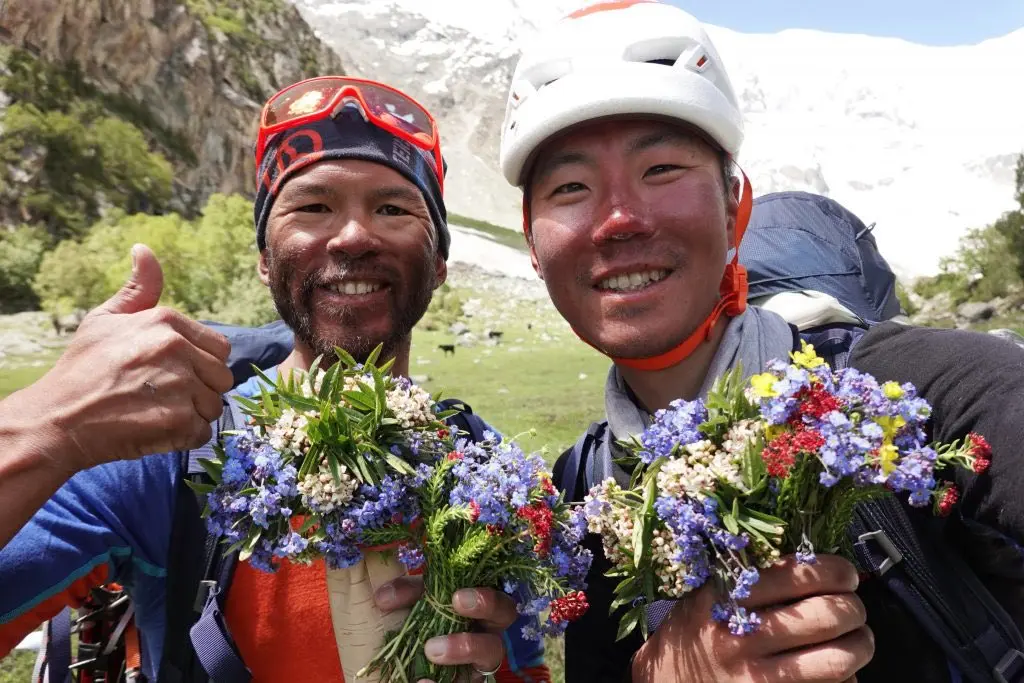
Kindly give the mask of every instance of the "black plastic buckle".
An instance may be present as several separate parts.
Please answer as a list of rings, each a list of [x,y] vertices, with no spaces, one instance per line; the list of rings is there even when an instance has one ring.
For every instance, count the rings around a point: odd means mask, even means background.
[[[1014,649],[1006,653],[993,670],[997,683],[1019,683],[1024,677],[1024,653]]]

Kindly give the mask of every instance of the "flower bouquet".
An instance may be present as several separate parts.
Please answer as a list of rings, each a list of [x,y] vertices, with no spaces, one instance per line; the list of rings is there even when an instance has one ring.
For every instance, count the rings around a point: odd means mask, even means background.
[[[238,399],[251,424],[229,433],[213,459],[202,461],[214,484],[198,487],[206,496],[206,524],[244,561],[271,573],[281,561],[308,563],[324,558],[334,631],[346,680],[415,681],[426,676],[440,683],[455,681],[459,668],[433,665],[422,652],[427,639],[470,629],[468,621],[451,610],[451,594],[464,587],[492,587],[515,596],[519,613],[536,617],[526,637],[559,633],[587,607],[582,589],[592,556],[580,546],[586,523],[579,508],[571,509],[555,491],[543,460],[488,432],[477,444],[454,431],[443,421],[456,411],[440,411],[436,399],[406,379],[390,376],[391,361],[376,367],[379,348],[362,365],[338,348],[339,362],[323,372],[315,362],[308,372],[270,379],[260,372],[264,385],[257,400]],[[425,595],[411,610],[383,615],[376,609],[372,594],[380,585],[408,572],[424,573]]]
[[[647,638],[646,606],[658,599],[677,599],[713,580],[720,597],[711,614],[737,636],[752,632],[761,624],[758,616],[739,605],[759,578],[758,569],[769,567],[784,554],[795,554],[798,562],[814,563],[816,551],[854,557],[846,532],[858,504],[882,495],[908,494],[910,506],[933,506],[937,514],[947,514],[959,497],[954,485],[937,481],[939,473],[957,466],[983,473],[989,464],[990,447],[980,435],[972,434],[962,443],[927,445],[924,430],[931,409],[910,384],[882,383],[850,367],[835,372],[806,344],[792,355],[792,363],[773,361],[766,372],[743,382],[740,367],[720,378],[705,400],[675,401],[655,414],[652,424],[640,435],[619,443],[625,455],[618,462],[634,473],[627,489],[610,478],[592,487],[585,499],[589,531],[600,534],[606,555],[613,566],[606,575],[621,577],[612,610],[631,604],[620,623],[620,639],[639,627]]]

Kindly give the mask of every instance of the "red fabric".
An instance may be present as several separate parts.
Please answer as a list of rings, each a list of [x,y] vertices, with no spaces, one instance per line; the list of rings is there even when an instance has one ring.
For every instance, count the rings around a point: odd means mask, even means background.
[[[345,681],[334,639],[326,586],[325,563],[321,560],[307,566],[284,562],[274,575],[253,569],[248,563],[239,563],[229,593],[225,613],[227,624],[245,662],[252,672],[254,683],[276,681]],[[497,683],[548,683],[551,679],[546,666],[534,667],[517,672],[509,671],[507,658],[496,676]]]
[[[103,563],[98,565],[63,591],[44,601],[11,621],[0,626],[0,658],[6,657],[23,639],[43,622],[55,616],[66,607],[78,608],[87,599],[92,588],[107,583],[108,577],[108,563]]]

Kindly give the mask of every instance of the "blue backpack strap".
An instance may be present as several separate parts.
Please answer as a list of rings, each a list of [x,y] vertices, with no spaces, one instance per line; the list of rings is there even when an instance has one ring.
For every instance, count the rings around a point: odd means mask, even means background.
[[[592,423],[567,453],[564,467],[561,474],[562,489],[566,492],[566,500],[572,501],[588,492],[594,481],[593,473],[592,458],[593,453],[597,452],[607,426],[606,421]]]
[[[824,359],[833,370],[840,370],[848,367],[850,358],[854,347],[867,331],[865,328],[852,325],[835,325],[826,327],[814,328],[796,333],[799,337],[815,347],[816,352]],[[794,346],[794,350],[799,349],[798,341]]]
[[[43,639],[31,679],[33,683],[71,683],[70,667],[72,662],[71,633],[71,608],[65,608],[45,624]]]
[[[167,624],[159,680],[174,683],[202,683],[209,680],[232,682],[250,680],[241,676],[241,672],[248,672],[223,619],[222,612],[237,560],[237,552],[225,556],[218,538],[208,532],[200,514],[205,500],[184,483],[185,479],[200,483],[210,483],[198,460],[214,457],[214,446],[225,432],[245,423],[240,406],[231,395],[223,397],[222,416],[211,424],[212,438],[200,448],[180,453],[183,481],[179,485],[172,536],[167,589]],[[240,677],[219,678],[234,673]]]
[[[446,419],[448,425],[456,428],[467,435],[470,440],[475,442],[483,440],[483,434],[488,428],[483,419],[476,415],[468,404],[458,399],[452,398],[439,401],[437,405],[440,410],[455,410],[459,411]]]

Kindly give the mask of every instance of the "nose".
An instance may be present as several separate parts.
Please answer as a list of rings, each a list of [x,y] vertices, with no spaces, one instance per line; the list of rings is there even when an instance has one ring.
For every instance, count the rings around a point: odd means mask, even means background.
[[[609,207],[598,227],[592,234],[592,241],[599,246],[612,241],[622,241],[650,235],[652,231],[650,226],[641,213],[624,203],[615,203]]]
[[[370,226],[368,217],[356,216],[347,216],[338,230],[329,240],[327,246],[328,253],[343,255],[352,259],[373,254],[379,249],[379,239]]]

